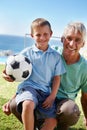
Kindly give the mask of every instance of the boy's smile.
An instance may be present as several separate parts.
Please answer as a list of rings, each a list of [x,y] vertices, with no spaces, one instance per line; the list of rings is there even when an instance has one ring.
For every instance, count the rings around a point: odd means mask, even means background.
[[[37,42],[36,43],[37,48],[42,49],[40,50],[46,51],[48,47],[48,43],[52,34],[52,33],[47,25],[44,26],[36,27],[33,29],[33,36],[32,34],[33,39]]]

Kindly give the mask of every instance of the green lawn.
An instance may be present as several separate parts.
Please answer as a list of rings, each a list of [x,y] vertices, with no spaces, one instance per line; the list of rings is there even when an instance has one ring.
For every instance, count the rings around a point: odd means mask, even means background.
[[[2,108],[3,104],[7,102],[5,101],[8,101],[14,94],[16,90],[16,87],[18,83],[13,82],[13,83],[6,82],[2,77],[2,70],[4,69],[4,65],[0,65],[0,73],[1,71],[0,76],[0,130],[23,130],[23,126],[13,115],[7,116],[3,113]],[[71,130],[85,130],[83,123],[83,114],[81,111],[81,115],[79,120],[77,124],[70,129]],[[80,94],[79,93],[77,100],[76,98],[76,102],[80,105],[79,106],[81,110],[80,100],[79,102],[80,96]]]

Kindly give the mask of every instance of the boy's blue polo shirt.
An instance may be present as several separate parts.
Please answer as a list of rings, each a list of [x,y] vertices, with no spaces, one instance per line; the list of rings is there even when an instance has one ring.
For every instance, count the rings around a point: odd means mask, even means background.
[[[21,87],[22,88],[29,86],[33,87],[33,88],[41,90],[45,92],[50,92],[52,81],[54,76],[61,75],[66,72],[66,71],[63,64],[60,54],[53,49],[49,46],[47,50],[44,53],[41,49],[40,51],[35,45],[31,47],[29,47],[27,48],[22,51],[21,54],[23,54],[29,58],[32,64],[33,68],[31,76],[25,81],[20,84],[18,88],[18,91]]]

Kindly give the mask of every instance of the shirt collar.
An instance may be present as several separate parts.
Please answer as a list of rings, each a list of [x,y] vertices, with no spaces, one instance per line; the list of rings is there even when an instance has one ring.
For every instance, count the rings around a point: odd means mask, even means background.
[[[33,47],[33,51],[38,52],[44,52],[42,50],[38,49],[35,45],[34,43]],[[46,52],[53,52],[53,50],[50,46],[49,44],[48,46],[48,50],[47,48]]]

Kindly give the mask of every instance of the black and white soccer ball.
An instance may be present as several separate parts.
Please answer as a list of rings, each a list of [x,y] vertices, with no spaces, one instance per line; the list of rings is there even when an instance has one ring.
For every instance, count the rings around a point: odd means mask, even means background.
[[[32,72],[32,65],[29,59],[23,55],[21,54],[17,54],[19,55],[13,55],[8,57],[5,68],[6,70],[6,74],[10,76],[14,81],[21,82],[29,78]]]

